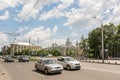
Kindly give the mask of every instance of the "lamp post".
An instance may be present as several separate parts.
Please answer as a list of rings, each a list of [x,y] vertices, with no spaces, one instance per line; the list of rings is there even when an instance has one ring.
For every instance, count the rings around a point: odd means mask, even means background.
[[[98,19],[100,21],[101,25],[101,32],[102,42],[101,46],[102,46],[101,56],[102,54],[102,63],[104,63],[104,44],[103,31],[103,24],[101,19],[97,17],[92,17]]]

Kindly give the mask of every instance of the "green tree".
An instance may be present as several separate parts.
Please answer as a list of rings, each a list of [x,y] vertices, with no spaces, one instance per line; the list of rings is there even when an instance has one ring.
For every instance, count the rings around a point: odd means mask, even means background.
[[[44,57],[44,56],[48,55],[48,51],[44,49],[42,49],[36,53],[38,54],[36,55],[40,56]]]
[[[93,50],[92,52],[93,54],[93,58],[97,58],[100,57],[100,53],[101,43],[101,28],[98,28],[94,29],[91,33],[90,31],[88,39],[89,47],[89,48]]]
[[[50,49],[50,54],[52,54],[54,56],[60,56],[60,52],[56,49],[52,49],[51,51]]]
[[[120,45],[119,47],[120,43],[120,24],[116,26],[114,24],[110,23],[111,24],[105,25],[102,26],[104,35],[103,38],[104,36],[104,51],[105,49],[104,54],[105,58],[109,57],[107,56],[111,56],[115,57],[120,56]],[[90,32],[89,31],[88,41],[90,49],[91,49],[95,50],[93,52],[94,58],[101,57],[101,42],[102,44],[101,39],[101,27],[99,28],[97,28]]]

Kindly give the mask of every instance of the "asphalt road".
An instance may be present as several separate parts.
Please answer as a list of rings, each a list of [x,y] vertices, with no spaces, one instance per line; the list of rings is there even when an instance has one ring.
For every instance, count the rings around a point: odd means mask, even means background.
[[[34,67],[34,63],[36,62],[22,62],[20,63],[16,61],[13,63],[7,63],[1,62],[2,66],[3,65],[7,72],[10,76],[12,79],[13,80],[120,80],[120,65],[112,65],[104,64],[88,63],[83,63],[82,61],[82,66],[81,70],[75,70],[69,71],[65,70],[60,74],[51,74],[47,75],[42,72],[36,72]]]

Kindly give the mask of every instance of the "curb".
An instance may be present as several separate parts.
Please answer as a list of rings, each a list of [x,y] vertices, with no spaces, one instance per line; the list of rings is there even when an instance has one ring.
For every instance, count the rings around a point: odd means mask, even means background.
[[[120,65],[120,64],[116,62],[112,63],[114,62],[107,62],[103,63],[99,61],[79,61],[81,62],[94,63],[100,64],[104,64],[115,65]]]

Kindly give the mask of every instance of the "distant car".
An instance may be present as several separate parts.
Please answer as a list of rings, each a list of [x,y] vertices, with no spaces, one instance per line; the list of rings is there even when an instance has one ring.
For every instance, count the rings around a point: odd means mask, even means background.
[[[68,70],[74,69],[78,69],[78,71],[81,67],[80,62],[75,59],[71,57],[60,57],[57,59],[59,64],[63,65],[64,68]]]
[[[1,54],[0,57],[1,58],[2,58]]]
[[[19,56],[18,61],[21,62],[29,62],[29,56]]]
[[[35,63],[35,68],[38,72],[38,70],[42,71],[46,74],[51,73],[61,73],[63,69],[63,66],[59,64],[56,62],[54,62],[56,61],[48,58],[43,58],[39,60]]]
[[[4,62],[14,62],[14,59],[12,57],[8,56],[6,57],[4,57]]]

